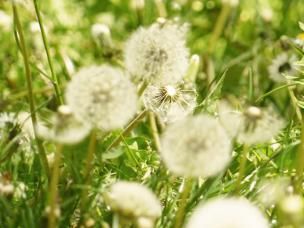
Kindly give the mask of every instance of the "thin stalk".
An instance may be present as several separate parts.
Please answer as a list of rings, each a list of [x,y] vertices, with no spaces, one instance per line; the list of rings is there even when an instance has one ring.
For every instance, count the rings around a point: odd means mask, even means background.
[[[85,171],[84,174],[85,180],[87,183],[87,179],[89,179],[90,173],[91,173],[93,160],[96,149],[96,130],[94,129],[91,134],[90,140],[88,148],[87,156],[86,161]]]
[[[112,227],[113,228],[121,228],[120,224],[119,215],[115,213],[113,216]]]
[[[158,130],[156,123],[156,121],[155,114],[153,112],[149,111],[149,121],[151,129],[152,135],[157,152],[160,152],[160,148],[161,148],[160,144],[160,140]]]
[[[294,107],[296,114],[297,117],[300,122],[302,122],[302,116],[301,111],[297,103],[297,99],[292,88],[291,87],[287,87],[290,95],[292,106]],[[289,82],[288,83],[289,85]]]
[[[139,98],[140,96],[141,98],[141,96],[144,92],[148,85],[148,83],[144,81],[140,86],[138,89],[137,93]]]
[[[181,228],[183,224],[185,216],[185,210],[187,205],[188,199],[188,197],[191,191],[193,183],[193,180],[189,178],[188,180],[186,177],[183,189],[180,195],[180,203],[178,207],[178,211],[177,211],[175,219],[174,228]]]
[[[147,110],[144,110],[133,119],[123,131],[107,148],[105,152],[107,152],[112,149],[112,148],[116,146],[122,141],[123,137],[129,134],[131,130],[135,127],[142,118],[144,118],[147,112]]]
[[[23,57],[24,63],[26,80],[28,93],[29,104],[30,108],[31,116],[34,132],[34,134],[36,141],[39,153],[40,158],[46,174],[49,179],[49,168],[45,151],[41,141],[37,136],[37,132],[36,127],[38,121],[37,120],[35,103],[33,93],[32,76],[30,68],[28,51],[26,46],[23,32],[19,17],[18,10],[14,2],[12,4],[14,17],[14,21],[19,36],[19,40],[15,42],[19,42],[21,46],[21,52]]]
[[[59,83],[57,75],[55,73],[51,56],[50,57],[50,53],[47,39],[45,31],[43,25],[42,21],[42,17],[41,17],[37,2],[37,0],[33,0],[35,9],[35,11],[39,25],[41,33],[44,46],[46,52],[47,58],[51,73],[52,79],[52,81],[54,88],[57,100],[60,105],[63,104],[63,98],[62,98],[59,86]]]
[[[303,173],[304,169],[304,121],[302,121],[301,139],[300,145],[298,146],[297,157],[298,155],[297,163],[297,167],[296,171],[297,177],[295,185],[295,189],[297,193],[301,194],[302,192]]]
[[[226,23],[226,21],[230,13],[231,7],[229,4],[224,4],[222,8],[219,16],[216,22],[216,24],[210,38],[209,43],[208,53],[211,54],[213,53],[215,47],[218,40],[221,35],[223,30]]]
[[[91,176],[92,178],[91,171],[92,171],[94,155],[96,151],[97,138],[96,137],[96,129],[93,129],[90,139],[87,154],[85,167],[84,176],[84,181],[83,183],[84,187],[81,193],[80,204],[81,219],[79,220],[79,224],[77,225],[80,225],[83,220],[83,214],[82,214],[85,210],[86,206],[88,202],[88,190],[87,186],[91,183]]]
[[[163,1],[161,0],[155,0],[156,8],[157,6],[158,13],[160,17],[165,18],[167,17],[167,14],[166,7]]]
[[[236,185],[235,194],[239,194],[241,189],[241,183],[245,174],[246,165],[247,161],[247,156],[249,152],[249,148],[248,145],[244,144],[243,149],[241,156],[241,159],[240,164],[238,177],[236,183]]]
[[[50,210],[48,216],[48,228],[53,228],[57,227],[56,225],[57,221],[56,220],[56,204],[58,193],[58,186],[60,170],[61,155],[63,147],[62,145],[58,144],[55,152],[55,156],[54,161],[52,175],[50,189],[49,200],[49,204]]]

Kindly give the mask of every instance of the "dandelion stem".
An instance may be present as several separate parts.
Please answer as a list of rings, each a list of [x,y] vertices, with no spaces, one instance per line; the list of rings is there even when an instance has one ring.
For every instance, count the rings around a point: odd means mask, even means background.
[[[96,130],[94,129],[91,134],[88,150],[86,161],[85,171],[84,175],[85,179],[85,181],[86,183],[88,178],[89,178],[91,170],[92,170],[92,165],[94,156],[96,149]]]
[[[96,129],[93,129],[93,130],[91,134],[90,140],[87,153],[85,169],[84,176],[84,185],[85,187],[82,192],[80,202],[81,203],[80,208],[81,213],[83,213],[84,210],[85,212],[85,208],[88,201],[88,190],[86,186],[91,182],[91,177],[92,177],[91,173],[93,165],[93,161],[94,155],[96,151],[96,145],[97,141],[96,134]],[[83,217],[83,215],[80,220],[80,222],[82,221]]]
[[[56,224],[56,202],[58,194],[58,185],[57,187],[59,180],[59,171],[61,159],[61,155],[63,147],[62,145],[58,144],[55,152],[55,156],[54,161],[52,175],[50,189],[49,202],[50,210],[48,216],[48,228],[53,228],[57,227]]]
[[[301,142],[299,146],[298,147],[297,155],[298,157],[297,161],[298,161],[296,172],[297,176],[297,180],[295,184],[295,189],[297,193],[301,194],[302,192],[303,173],[304,169],[304,121],[302,121],[301,139]]]
[[[302,116],[300,108],[299,109],[297,102],[298,104],[297,99],[292,88],[290,87],[288,87],[289,95],[290,93],[291,102],[295,110],[296,115],[299,121],[302,122]]]
[[[183,189],[180,195],[180,202],[178,208],[178,210],[176,214],[174,226],[172,227],[177,228],[178,228],[182,227],[184,220],[185,214],[185,210],[187,205],[188,197],[191,191],[193,183],[193,180],[190,178],[186,178],[184,184]]]
[[[113,228],[120,228],[120,224],[119,215],[115,213],[113,216],[113,220],[112,225]]]
[[[32,76],[30,68],[28,51],[25,42],[25,40],[22,28],[19,17],[18,10],[13,0],[12,4],[14,17],[14,21],[19,36],[19,40],[16,40],[17,44],[19,42],[21,46],[21,52],[23,57],[24,63],[26,80],[28,93],[29,104],[30,108],[31,116],[34,132],[34,134],[38,149],[40,158],[46,174],[49,179],[49,169],[46,154],[43,146],[41,141],[37,136],[37,129],[36,131],[37,120],[35,104],[33,93]]]
[[[153,138],[154,140],[154,142],[157,152],[159,152],[161,147],[160,145],[160,141],[159,137],[158,130],[156,123],[156,117],[154,113],[150,111],[149,112],[149,121],[152,133]]]
[[[120,143],[124,136],[128,135],[131,130],[137,125],[140,120],[146,116],[147,110],[144,110],[134,118],[115,140],[110,144],[106,150],[106,152],[107,152]]]
[[[247,156],[249,152],[249,148],[248,145],[244,144],[243,149],[243,151],[241,153],[241,159],[240,164],[238,177],[236,183],[236,185],[235,194],[239,194],[241,189],[241,183],[245,174],[245,170],[247,161]]]
[[[139,98],[140,96],[141,98],[141,96],[144,92],[148,85],[148,83],[147,82],[143,82],[140,87],[139,86],[137,93]]]
[[[163,1],[161,0],[155,0],[155,3],[160,17],[166,18],[167,17],[167,13],[165,5]]]
[[[216,45],[217,41],[221,35],[222,32],[231,9],[231,6],[228,4],[224,4],[222,8],[219,16],[216,22],[216,24],[209,40],[208,53],[211,54],[212,54]]]
[[[54,88],[58,104],[63,104],[63,100],[60,92],[59,83],[57,75],[56,75],[53,67],[53,63],[51,58],[48,44],[47,39],[43,25],[42,20],[38,6],[37,1],[38,0],[33,0],[35,9],[35,11],[39,25],[42,37],[42,38],[46,53],[48,62],[50,68],[52,79],[52,81]]]

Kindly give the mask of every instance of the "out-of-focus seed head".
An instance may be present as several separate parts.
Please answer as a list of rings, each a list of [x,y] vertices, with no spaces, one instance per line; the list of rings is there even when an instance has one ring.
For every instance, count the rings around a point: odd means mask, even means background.
[[[190,218],[185,228],[226,228],[230,227],[237,228],[268,228],[270,227],[267,220],[258,208],[244,198],[218,198],[209,201],[202,205],[198,207]]]
[[[289,56],[285,53],[283,53],[275,57],[274,59],[273,59],[271,64],[268,68],[269,77],[275,82],[282,83],[282,82],[286,82],[286,76],[295,76],[296,72],[297,74],[297,69],[295,63],[297,61],[297,57],[295,55]]]
[[[161,155],[167,168],[172,172],[177,175],[189,177],[208,177],[213,176],[224,170],[231,160],[231,143],[229,138],[225,131],[218,121],[214,118],[206,115],[199,115],[201,116],[188,117],[173,124],[168,126],[161,138]]]
[[[107,203],[111,208],[114,211],[124,217],[130,218],[136,220],[140,219],[144,219],[148,220],[153,223],[161,214],[161,206],[159,201],[152,191],[146,187],[140,184],[133,182],[119,181],[111,186],[109,190],[105,195],[105,199]]]
[[[73,77],[66,90],[66,100],[68,105],[77,119],[86,125],[90,125],[107,131],[123,127],[133,116],[137,109],[137,96],[135,87],[125,76],[121,70],[107,66],[90,66],[82,69]]]
[[[147,28],[140,28],[130,37],[125,46],[125,65],[134,80],[142,80],[162,85],[167,84],[173,84],[180,81],[183,77],[188,67],[188,62],[189,52],[185,45],[186,26],[181,26],[170,21],[166,21],[165,19],[158,19],[158,22],[153,24]]]

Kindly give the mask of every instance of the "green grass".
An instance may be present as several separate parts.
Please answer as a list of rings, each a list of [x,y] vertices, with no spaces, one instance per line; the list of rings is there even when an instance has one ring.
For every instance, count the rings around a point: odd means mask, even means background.
[[[178,17],[183,22],[189,23],[190,27],[187,37],[187,44],[192,54],[198,54],[201,58],[200,68],[196,78],[196,86],[198,95],[196,113],[205,113],[216,114],[215,102],[224,98],[231,100],[238,104],[246,104],[258,106],[274,106],[287,125],[276,138],[277,147],[272,146],[272,142],[251,146],[248,152],[243,178],[239,187],[239,194],[256,203],[269,219],[278,221],[273,227],[291,227],[298,228],[304,225],[304,217],[295,223],[290,215],[282,216],[279,206],[266,208],[258,200],[259,183],[268,178],[277,177],[288,177],[297,194],[303,198],[304,139],[300,137],[302,125],[300,120],[303,107],[303,73],[299,72],[298,77],[289,81],[290,85],[273,83],[269,78],[267,68],[278,53],[285,52],[292,53],[301,59],[304,52],[291,41],[304,32],[300,28],[298,22],[303,21],[304,5],[303,0],[269,0],[269,5],[273,10],[272,21],[265,21],[261,15],[261,9],[265,7],[266,1],[250,0],[240,0],[240,5],[223,13],[221,1],[204,1],[190,0],[178,10],[173,7],[173,0],[166,0],[164,4],[168,18]],[[30,149],[15,142],[20,134],[21,128],[12,126],[0,126],[0,181],[13,184],[16,188],[13,194],[0,194],[0,227],[46,227],[49,220],[45,210],[50,202],[59,205],[61,213],[58,220],[50,227],[68,227],[75,223],[84,224],[91,218],[95,221],[94,227],[111,227],[114,215],[104,201],[103,196],[109,185],[118,180],[136,181],[152,189],[161,201],[164,210],[155,227],[172,227],[175,222],[175,216],[180,205],[180,186],[184,179],[169,172],[163,163],[158,152],[157,136],[163,131],[159,125],[152,127],[148,115],[138,120],[132,128],[105,133],[97,130],[80,143],[72,146],[64,146],[36,138],[30,141]],[[10,1],[0,1],[0,9],[7,13],[13,22],[7,31],[0,25],[0,113],[18,113],[22,111],[29,112],[34,123],[40,120],[48,120],[51,115],[63,101],[64,88],[74,73],[64,61],[68,57],[72,62],[76,71],[83,66],[106,64],[120,66],[123,61],[123,42],[140,26],[149,26],[160,16],[158,10],[153,0],[146,0],[144,9],[138,12],[130,7],[129,1],[119,0],[102,0],[70,1],[56,0],[34,1],[37,5],[35,10],[33,2],[29,0],[27,6],[17,5],[13,9]],[[240,163],[244,146],[235,142],[233,149],[233,159],[227,170],[212,178],[194,180],[185,203],[184,215],[187,220],[196,206],[210,198],[235,195]],[[108,24],[111,30],[115,49],[112,53],[106,55],[101,46],[96,44],[90,33],[91,25],[98,22]],[[39,22],[45,29],[43,33],[31,31],[31,22],[38,22],[36,13],[39,13]],[[50,167],[45,156],[55,152],[61,161]],[[58,185],[54,182],[52,173],[57,166],[59,174]],[[20,196],[17,191],[22,182],[25,186],[24,195]],[[222,21],[218,19],[220,14],[227,14],[222,16]],[[112,144],[119,137],[119,143]],[[61,1],[62,5],[56,7]]]

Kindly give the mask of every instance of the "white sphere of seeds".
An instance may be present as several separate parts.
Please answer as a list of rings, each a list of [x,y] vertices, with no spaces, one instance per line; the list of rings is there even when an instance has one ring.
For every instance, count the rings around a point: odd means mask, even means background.
[[[259,209],[247,200],[243,198],[217,198],[219,199],[214,199],[204,204],[195,210],[193,214],[190,218],[186,228],[229,228],[227,227],[236,228],[266,228],[270,227],[267,221],[264,216],[259,210]]]
[[[130,37],[125,46],[125,65],[130,74],[137,79],[142,79],[157,84],[170,84],[175,83],[181,80],[186,72],[188,67],[189,52],[185,45],[185,26],[179,26],[170,22],[166,22],[162,24],[156,23],[147,28],[140,28]]]
[[[145,218],[153,221],[158,218],[161,214],[161,206],[160,202],[151,190],[144,186],[138,183],[133,182],[119,181],[111,186],[109,190],[105,195],[105,199],[107,203],[108,203],[112,210],[118,213],[123,216],[135,219],[141,218]]]
[[[68,105],[78,120],[84,123],[89,124],[107,131],[122,127],[132,118],[136,111],[137,107],[137,101],[136,88],[124,75],[121,70],[107,66],[92,66],[81,69],[73,78],[66,88],[66,100]]]
[[[225,168],[231,160],[231,142],[224,129],[217,120],[212,117],[205,115],[199,115],[201,116],[188,117],[171,125],[166,129],[161,138],[161,155],[168,169],[177,175],[189,177],[205,177],[214,176]]]

